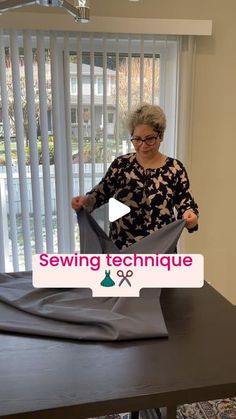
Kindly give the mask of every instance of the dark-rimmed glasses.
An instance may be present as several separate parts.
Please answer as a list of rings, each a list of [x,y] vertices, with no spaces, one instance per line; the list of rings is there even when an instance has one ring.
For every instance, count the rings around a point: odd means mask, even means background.
[[[131,137],[131,142],[132,142],[134,146],[139,146],[143,143],[145,143],[150,146],[155,144],[156,140],[159,139],[158,135],[149,135],[151,136],[141,137],[135,136]]]

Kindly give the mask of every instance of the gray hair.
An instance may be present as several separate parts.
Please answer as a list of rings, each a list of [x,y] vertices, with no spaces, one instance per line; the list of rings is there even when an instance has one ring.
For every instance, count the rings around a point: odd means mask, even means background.
[[[152,127],[154,131],[158,132],[161,139],[163,138],[164,133],[166,126],[166,117],[164,111],[157,105],[152,105],[147,103],[143,103],[130,114],[127,120],[127,124],[130,134],[133,135],[134,130],[138,124],[139,125],[144,124]]]

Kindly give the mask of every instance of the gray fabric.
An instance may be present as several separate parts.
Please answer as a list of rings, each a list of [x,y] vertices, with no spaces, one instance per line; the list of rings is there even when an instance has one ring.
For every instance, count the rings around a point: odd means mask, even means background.
[[[112,254],[116,253],[120,253],[120,251],[117,247],[106,234],[91,215],[84,209],[77,212],[77,217],[79,226],[80,236],[80,253],[87,254],[99,254],[108,253]]]
[[[92,298],[89,290],[73,289],[69,290],[47,289],[33,289],[31,282],[31,272],[0,275],[1,294],[0,299],[0,330],[28,334],[50,336],[64,338],[72,338],[82,340],[104,341],[125,340],[167,336],[167,332],[159,304],[157,304],[157,298],[153,298],[153,290],[145,290],[143,298]]]
[[[161,254],[170,253],[175,253],[178,240],[186,223],[185,220],[178,220],[165,226],[164,227],[149,235],[125,249],[119,250],[116,246],[101,228],[90,214],[82,208],[77,214],[80,232],[80,252],[85,254],[100,253],[133,253],[146,254],[157,253]]]
[[[82,340],[104,341],[125,340],[164,337],[168,335],[162,313],[159,299],[160,295],[160,289],[150,289],[142,290],[141,297],[137,298],[92,298],[90,289],[33,289],[31,271],[22,273],[6,274],[0,274],[0,330],[19,333],[48,336],[62,338],[70,338]],[[80,212],[79,219],[81,238],[81,253],[120,253],[88,213],[84,210]],[[180,234],[180,230],[184,228],[185,222],[173,223],[170,239],[174,247]],[[139,253],[149,253],[149,244],[152,243],[153,249],[152,253],[156,252],[163,248],[158,242],[158,237],[154,240],[147,240],[146,244],[139,249]],[[161,236],[165,243],[166,248],[165,234]]]

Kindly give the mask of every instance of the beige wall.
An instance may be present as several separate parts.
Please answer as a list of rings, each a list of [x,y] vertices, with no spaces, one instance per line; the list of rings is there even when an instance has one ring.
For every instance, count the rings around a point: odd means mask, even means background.
[[[236,120],[236,108],[235,104],[236,86],[236,50],[235,46],[236,34],[235,18],[236,14],[236,0],[230,0],[142,0],[138,3],[133,3],[126,0],[92,0],[92,14],[99,16],[136,17],[175,19],[213,19],[213,37],[198,37],[197,42],[196,73],[195,78],[193,108],[192,145],[192,156],[187,165],[194,193],[199,204],[201,213],[199,233],[193,235],[185,234],[186,251],[204,254],[206,267],[205,279],[236,305],[236,287],[234,261],[236,257],[234,238],[236,234],[235,212],[236,202],[235,194]],[[28,17],[25,10],[22,14],[22,21]]]

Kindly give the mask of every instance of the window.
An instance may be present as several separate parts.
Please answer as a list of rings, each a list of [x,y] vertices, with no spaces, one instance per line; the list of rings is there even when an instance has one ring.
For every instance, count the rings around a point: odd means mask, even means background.
[[[3,124],[2,113],[2,109],[0,106],[0,138],[3,138]],[[1,163],[1,155],[0,157],[0,165]]]
[[[109,112],[108,115],[108,122],[109,124],[113,124],[114,122],[114,113]]]
[[[110,71],[108,71],[106,83],[107,96],[111,96],[112,92],[112,88],[115,89],[115,77],[114,72]],[[96,78],[95,90],[95,94],[98,96],[102,96],[103,94],[103,77],[100,76]],[[112,59],[112,55],[110,55],[111,59],[114,60],[114,56]],[[112,73],[112,77],[111,75]]]
[[[27,32],[24,37],[20,32],[10,40],[11,31],[1,34],[5,52],[5,69],[6,81],[4,85],[1,78],[0,109],[8,102],[8,109],[3,109],[2,114],[6,117],[12,132],[20,132],[13,144],[8,132],[4,132],[4,142],[0,149],[0,159],[5,160],[12,172],[8,179],[9,172],[3,164],[0,171],[1,201],[1,221],[3,226],[0,230],[0,271],[29,270],[32,266],[32,255],[36,253],[66,253],[75,251],[74,242],[79,243],[78,236],[74,235],[76,221],[70,207],[71,196],[86,193],[94,184],[98,182],[115,156],[130,151],[129,136],[124,122],[129,110],[143,101],[161,105],[167,114],[168,126],[162,150],[165,154],[174,155],[176,133],[178,61],[178,37],[162,38],[147,36],[109,34],[94,34],[88,43],[88,35],[81,33],[81,45],[78,49],[78,33],[70,33],[69,37],[60,34],[53,36],[55,60],[50,55],[50,33]],[[24,43],[26,38],[32,47],[33,60],[29,59],[26,67]],[[12,95],[7,94],[13,84],[17,93],[18,101],[14,105]],[[34,84],[26,91],[26,77],[32,81],[30,72],[34,74]],[[15,51],[21,52],[21,58],[18,62],[17,54],[12,54],[10,48],[14,43]],[[38,51],[38,35],[42,36],[44,47]],[[98,213],[100,224],[105,226],[101,209]],[[39,65],[39,58],[45,61],[45,66]],[[102,49],[106,38],[106,52]],[[90,50],[91,43],[94,51],[92,56]],[[30,112],[26,112],[28,103]],[[11,155],[5,151],[10,150]]]
[[[103,95],[103,79],[100,77],[98,77],[96,81],[96,94],[99,95]]]
[[[76,124],[77,122],[77,109],[73,108],[71,110],[71,122],[72,124]]]
[[[84,108],[83,115],[83,119],[84,123],[87,123],[85,124],[89,123],[90,119],[90,113],[88,108]]]
[[[48,129],[48,133],[52,133],[52,114],[51,110],[47,110],[47,117]]]
[[[77,77],[73,76],[70,79],[70,89],[71,95],[77,95]]]

